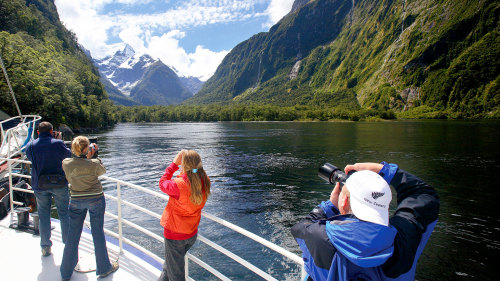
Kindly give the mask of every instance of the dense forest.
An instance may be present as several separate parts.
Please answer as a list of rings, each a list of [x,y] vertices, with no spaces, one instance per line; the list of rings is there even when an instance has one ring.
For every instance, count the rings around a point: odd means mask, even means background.
[[[248,104],[225,105],[213,104],[200,106],[190,105],[164,106],[146,106],[126,107],[120,106],[115,114],[119,122],[155,122],[170,121],[174,122],[179,121],[207,122],[218,121],[313,121],[346,120],[354,121],[363,120],[370,120],[393,119],[396,117],[394,112],[390,110],[361,109],[333,108],[320,108],[313,106],[305,106],[299,105],[287,107],[272,105]]]
[[[113,115],[114,107],[99,81],[100,77],[95,67],[86,56],[78,44],[75,35],[66,29],[61,23],[55,6],[52,0],[0,0],[0,51],[15,94],[21,110],[22,114],[38,114],[55,125],[63,123],[73,127],[105,127],[116,123],[116,119]],[[2,73],[0,81],[0,109],[12,116],[17,115],[14,103],[10,95],[6,82]]]

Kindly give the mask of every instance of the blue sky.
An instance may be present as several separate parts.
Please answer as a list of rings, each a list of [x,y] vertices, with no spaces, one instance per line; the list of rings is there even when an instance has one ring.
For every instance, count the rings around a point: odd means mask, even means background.
[[[182,1],[166,0],[55,0],[60,18],[67,28],[75,32],[80,44],[91,51],[93,58],[101,58],[112,54],[126,43],[130,45],[140,54],[145,53],[162,60],[166,64],[175,68],[181,75],[197,77],[205,81],[215,72],[216,68],[228,52],[239,43],[260,32],[266,31],[290,10],[294,0],[186,0]]]

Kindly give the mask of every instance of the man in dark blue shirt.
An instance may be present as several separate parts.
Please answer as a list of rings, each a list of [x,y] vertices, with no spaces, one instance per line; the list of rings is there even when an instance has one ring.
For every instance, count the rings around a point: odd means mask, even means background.
[[[53,138],[54,133],[52,124],[48,122],[41,122],[38,128],[39,138],[33,141],[27,145],[26,152],[27,157],[32,163],[31,178],[31,182],[37,202],[37,206],[39,218],[39,225],[42,253],[43,257],[51,254],[52,241],[50,240],[51,234],[51,223],[50,218],[52,198],[54,198],[58,213],[61,227],[63,244],[66,240],[69,226],[68,206],[69,202],[68,184],[66,180],[64,188],[58,188],[40,189],[39,182],[40,175],[64,175],[62,168],[62,160],[71,157],[71,153],[62,140]]]

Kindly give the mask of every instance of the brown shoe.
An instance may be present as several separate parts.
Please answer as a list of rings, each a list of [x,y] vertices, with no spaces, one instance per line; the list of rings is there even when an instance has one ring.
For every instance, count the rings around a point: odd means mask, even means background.
[[[112,262],[112,268],[107,272],[103,274],[99,275],[99,278],[103,278],[106,277],[114,272],[118,270],[119,266],[118,262],[114,262],[113,264]]]
[[[42,256],[47,256],[51,255],[51,247],[43,247],[42,250]]]

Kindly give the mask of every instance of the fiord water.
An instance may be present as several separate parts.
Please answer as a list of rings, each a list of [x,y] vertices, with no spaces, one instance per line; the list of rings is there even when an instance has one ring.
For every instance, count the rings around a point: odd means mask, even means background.
[[[351,163],[370,161],[386,161],[396,163],[402,168],[415,174],[436,188],[441,200],[439,222],[419,262],[416,276],[417,280],[494,280],[499,273],[494,261],[500,254],[500,222],[497,209],[500,192],[498,185],[500,165],[500,122],[436,121],[392,121],[388,122],[254,122],[119,124],[114,129],[99,134],[100,156],[108,170],[107,175],[158,190],[158,181],[164,170],[180,149],[196,149],[202,157],[204,166],[213,182],[212,194],[204,211],[220,217],[257,234],[295,253],[301,253],[290,233],[290,228],[322,200],[327,200],[332,187],[317,176],[317,170],[325,161],[341,167]],[[279,276],[279,280],[296,279],[300,269],[284,263],[272,252],[229,230],[222,230],[216,225],[202,219],[199,231],[208,238],[244,257],[262,269]],[[234,280],[258,280],[258,276],[198,242],[191,251]],[[139,202],[160,214],[166,203],[131,191],[124,191],[124,199]],[[163,230],[156,219],[145,219],[140,214],[124,209],[124,216],[161,235]],[[161,243],[143,238],[141,234],[135,233],[142,245],[162,257],[164,248]],[[210,280],[210,275],[193,265],[189,270],[196,280]],[[113,192],[113,186],[109,185],[106,192]],[[393,197],[392,208],[397,200]],[[108,208],[117,208],[109,203]]]

